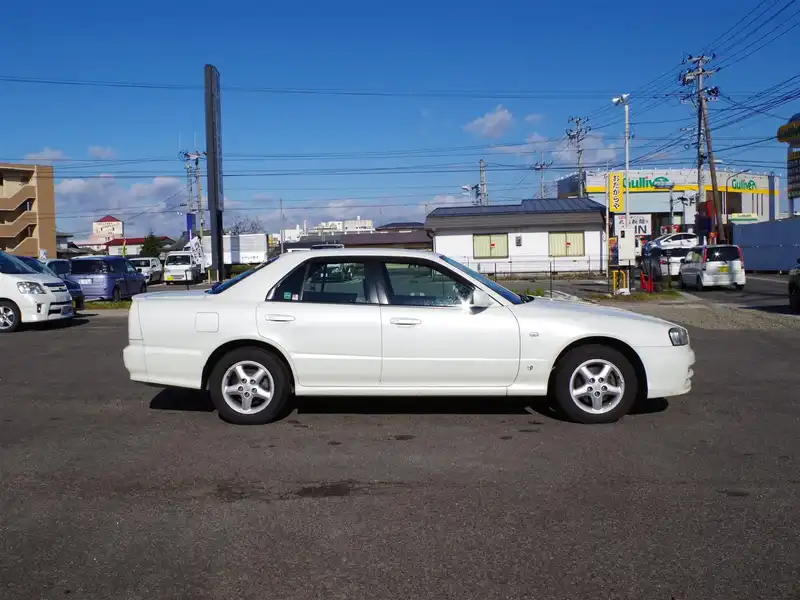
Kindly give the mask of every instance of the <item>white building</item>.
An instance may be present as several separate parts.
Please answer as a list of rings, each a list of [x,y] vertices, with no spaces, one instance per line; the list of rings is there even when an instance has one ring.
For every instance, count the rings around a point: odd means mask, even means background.
[[[124,223],[120,220],[110,215],[107,215],[102,218],[92,223],[92,233],[88,238],[80,240],[74,240],[74,244],[80,248],[99,251],[104,250],[107,243],[113,240],[124,238]]]
[[[713,213],[711,176],[707,169],[702,178],[704,195],[698,205],[697,169],[631,169],[629,173],[630,183],[628,190],[629,212],[641,227],[641,235],[658,234],[663,228],[676,224],[685,230],[706,234],[709,225],[707,217]],[[777,219],[779,214],[778,177],[771,174],[757,174],[744,169],[717,169],[718,190],[721,194],[721,214],[723,223],[764,221]],[[585,173],[585,195],[605,207],[606,201],[607,171]],[[559,198],[578,197],[578,175],[574,174],[557,181]],[[627,181],[623,179],[623,191],[627,186]]]
[[[347,220],[322,222],[311,229],[311,233],[321,235],[331,233],[369,233],[375,230],[372,219],[361,219],[359,215],[354,219]]]
[[[524,200],[519,204],[437,208],[427,215],[425,229],[433,233],[434,251],[454,259],[482,273],[496,273],[595,272],[603,270],[605,261],[604,206],[588,199],[554,199]]]

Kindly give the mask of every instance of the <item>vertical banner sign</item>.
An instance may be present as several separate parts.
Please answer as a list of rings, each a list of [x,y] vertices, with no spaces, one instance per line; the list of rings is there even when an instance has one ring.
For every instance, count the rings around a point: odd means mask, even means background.
[[[609,210],[611,212],[624,212],[625,208],[624,204],[623,183],[624,174],[621,172],[611,172],[607,175],[608,180],[607,184],[608,188],[607,192],[608,196]]]
[[[208,192],[208,202],[210,214],[211,236],[211,267],[219,282],[224,276],[223,237],[223,216],[224,204],[222,162],[220,76],[218,70],[212,65],[207,64],[204,68],[204,78],[206,130],[206,148]]]

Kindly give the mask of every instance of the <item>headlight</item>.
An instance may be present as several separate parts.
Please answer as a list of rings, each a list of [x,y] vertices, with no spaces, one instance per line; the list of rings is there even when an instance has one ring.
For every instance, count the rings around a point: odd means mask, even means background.
[[[689,335],[687,330],[681,327],[674,327],[669,330],[669,335],[671,342],[673,346],[683,346],[689,344]]]
[[[25,294],[45,294],[46,292],[44,288],[39,284],[35,282],[17,282],[17,286],[20,293]]]

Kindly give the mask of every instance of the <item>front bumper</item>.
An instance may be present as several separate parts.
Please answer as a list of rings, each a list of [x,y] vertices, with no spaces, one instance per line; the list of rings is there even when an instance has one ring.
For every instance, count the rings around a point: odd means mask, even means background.
[[[74,311],[72,298],[69,292],[60,292],[38,295],[26,294],[18,303],[20,310],[22,323],[37,323],[62,320],[74,317]]]
[[[647,376],[648,398],[660,398],[681,395],[691,391],[695,353],[689,344],[685,346],[672,346],[639,348],[638,352],[646,371]]]

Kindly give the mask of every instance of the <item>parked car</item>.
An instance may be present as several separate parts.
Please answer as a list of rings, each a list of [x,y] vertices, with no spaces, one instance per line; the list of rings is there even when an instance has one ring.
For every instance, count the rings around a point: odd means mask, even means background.
[[[168,253],[164,265],[164,279],[167,285],[175,283],[197,283],[201,280],[202,267],[196,259],[195,255],[189,251],[177,251]]]
[[[84,309],[84,294],[80,285],[71,281],[65,277],[61,277],[50,268],[43,262],[31,257],[21,256],[15,257],[22,261],[37,273],[54,276],[61,279],[69,292],[72,299],[75,311]]]
[[[71,267],[69,259],[46,259],[41,262],[47,266],[54,273],[64,281],[69,274]]]
[[[681,262],[679,273],[679,280],[681,287],[693,286],[699,290],[710,287],[725,286],[732,286],[736,289],[742,289],[746,282],[742,249],[735,245],[704,245],[692,248],[687,255]]]
[[[789,280],[788,287],[790,308],[793,313],[800,314],[800,258],[798,258],[797,262],[792,268],[789,273]]]
[[[654,247],[647,256],[643,257],[642,261],[648,265],[650,274],[651,273],[656,277],[663,277],[678,278],[682,259],[685,258],[690,250],[689,248],[664,248]]]
[[[151,384],[208,390],[221,416],[232,423],[253,424],[272,422],[284,412],[292,392],[299,396],[553,396],[561,410],[574,421],[585,423],[613,422],[627,413],[638,397],[656,398],[686,394],[690,389],[695,357],[685,328],[659,319],[592,304],[521,296],[446,256],[424,251],[364,249],[345,249],[283,254],[205,292],[197,291],[151,293],[135,297],[129,312],[129,342],[122,355],[132,380]],[[315,275],[335,264],[365,275],[342,281],[319,281]]]
[[[699,237],[690,233],[673,233],[656,239],[653,244],[654,247],[658,247],[663,249],[670,248],[691,248],[699,244]]]
[[[18,329],[21,324],[57,321],[72,318],[74,314],[72,299],[63,281],[53,275],[37,272],[16,257],[0,251],[0,333],[9,333]]]
[[[163,280],[163,269],[161,261],[155,257],[133,257],[129,259],[131,263],[147,280],[148,285],[164,281]]]
[[[68,278],[72,281],[78,283],[83,290],[86,300],[119,300],[132,297],[136,294],[145,293],[147,286],[146,278],[134,268],[132,264],[125,258],[120,256],[89,256],[72,259],[71,264],[71,272]]]

